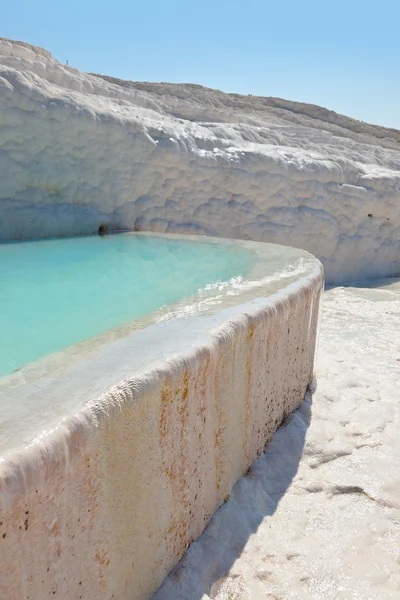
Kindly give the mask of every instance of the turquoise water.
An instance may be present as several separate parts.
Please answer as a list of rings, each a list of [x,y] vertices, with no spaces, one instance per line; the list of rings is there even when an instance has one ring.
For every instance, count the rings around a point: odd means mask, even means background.
[[[206,285],[228,280],[234,276],[246,274],[254,260],[253,254],[243,249],[216,244],[122,234],[101,237],[100,236],[0,244],[0,377],[32,361],[140,317],[161,307],[193,295]]]

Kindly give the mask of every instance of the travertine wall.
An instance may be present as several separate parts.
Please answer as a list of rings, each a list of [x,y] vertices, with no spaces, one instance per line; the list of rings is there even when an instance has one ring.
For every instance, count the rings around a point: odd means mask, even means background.
[[[305,249],[322,261],[329,283],[400,274],[400,133],[351,120],[319,108],[267,98],[237,96],[190,85],[139,84],[95,77],[62,64],[45,51],[0,39],[0,240],[35,238],[96,232],[101,225],[145,231],[201,234],[277,243]]]
[[[45,598],[97,600],[139,600],[149,598],[192,541],[200,535],[213,513],[229,495],[233,485],[260,453],[280,423],[303,399],[312,374],[322,272],[317,267],[313,275],[247,309],[210,333],[207,344],[168,362],[169,366],[123,382],[63,424],[59,429],[0,466],[0,598],[7,600],[41,600]]]

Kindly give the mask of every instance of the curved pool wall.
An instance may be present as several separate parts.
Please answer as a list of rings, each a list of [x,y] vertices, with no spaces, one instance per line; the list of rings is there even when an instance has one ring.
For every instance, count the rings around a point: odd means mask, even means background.
[[[23,386],[12,377],[0,379],[3,406],[13,406],[25,398],[32,411],[10,426],[20,441],[12,451],[5,452],[0,464],[0,540],[1,548],[0,597],[9,600],[55,598],[148,599],[194,539],[200,535],[217,508],[227,499],[236,480],[248,469],[287,414],[300,404],[312,379],[316,335],[323,278],[322,265],[307,252],[270,245],[241,242],[257,254],[256,264],[240,289],[223,297],[212,293],[205,304],[195,298],[117,332],[112,339],[108,335],[26,367]],[[269,255],[286,262],[287,268],[280,273],[267,264]],[[40,404],[48,406],[49,401],[53,410],[40,416]]]

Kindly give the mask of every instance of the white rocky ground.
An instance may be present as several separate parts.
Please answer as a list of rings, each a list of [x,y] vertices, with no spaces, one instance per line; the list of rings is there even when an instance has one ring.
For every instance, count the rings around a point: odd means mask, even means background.
[[[336,288],[325,293],[322,327],[320,332],[316,390],[276,433],[265,452],[236,486],[228,502],[218,511],[202,536],[193,543],[180,563],[165,581],[153,600],[259,600],[263,599],[286,600],[375,600],[400,599],[400,341],[399,337],[400,307],[400,281],[381,280],[374,289]]]
[[[400,132],[359,122],[316,106],[276,99],[228,94],[194,85],[136,83],[82,73],[57,61],[46,50],[0,38],[0,240],[93,232],[101,225],[183,233],[199,233],[280,243],[305,248],[323,261],[328,281],[347,281],[373,276],[400,274]]]

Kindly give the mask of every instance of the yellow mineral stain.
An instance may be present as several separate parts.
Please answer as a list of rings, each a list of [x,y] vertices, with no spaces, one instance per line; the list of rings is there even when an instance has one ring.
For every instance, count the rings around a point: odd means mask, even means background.
[[[251,340],[253,338],[255,330],[255,328],[254,324],[250,323],[248,329],[248,339]]]
[[[174,503],[174,516],[167,531],[169,552],[173,555],[178,555],[185,550],[188,536],[189,506],[187,472],[188,474],[186,443],[188,416],[189,390],[189,371],[185,370],[180,380],[173,386],[172,382],[165,381],[161,389],[160,437],[163,456],[163,465],[165,474]],[[181,460],[172,462],[171,443],[180,448]]]
[[[110,561],[106,556],[104,552],[96,552],[95,556],[95,560],[99,565],[99,583],[102,588],[106,587],[106,583],[108,576],[105,572],[105,569],[109,566],[110,562]]]
[[[108,567],[110,563],[110,560],[106,558],[104,554],[102,556],[98,551],[95,556],[95,560],[100,564],[103,566]]]
[[[165,381],[161,389],[161,403],[160,426],[160,434],[162,438],[166,436],[167,432],[167,421],[169,406],[172,401],[172,396],[170,386],[168,381]]]
[[[250,323],[247,337],[248,339],[247,357],[246,366],[246,388],[244,426],[244,434],[242,447],[244,455],[247,456],[247,452],[248,442],[250,437],[250,433],[249,429],[251,414],[251,400],[250,396],[251,392],[251,378],[253,365],[252,364],[252,358],[254,342],[253,340],[255,331],[255,327],[254,324]]]

